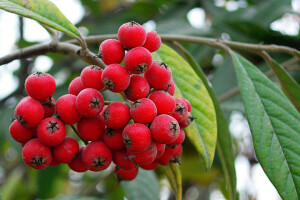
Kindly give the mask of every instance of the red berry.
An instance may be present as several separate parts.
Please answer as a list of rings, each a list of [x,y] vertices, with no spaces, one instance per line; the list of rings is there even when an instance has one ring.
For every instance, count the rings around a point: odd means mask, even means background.
[[[47,146],[42,143],[41,143],[39,139],[32,139],[25,144],[22,151],[22,157],[25,163],[31,167],[37,169],[41,169],[45,168],[51,164],[52,160],[52,156],[51,149]]]
[[[87,141],[92,141],[99,140],[102,136],[103,135],[105,126],[103,117],[100,115],[97,116],[93,118],[82,118],[77,124],[77,129],[79,134],[81,138]]]
[[[31,128],[39,124],[41,120],[42,120],[44,115],[44,111],[42,105],[36,100],[28,96],[27,96],[20,101],[16,107],[15,110],[14,115],[15,113],[15,117],[20,124],[25,126],[29,128]]]
[[[83,116],[89,118],[97,116],[102,110],[104,106],[104,100],[102,95],[98,90],[91,88],[86,88],[79,93],[76,99],[76,108],[79,114]]]
[[[128,157],[127,152],[126,150],[122,150],[120,151],[113,151],[112,156],[113,156],[112,158],[114,163],[119,167],[125,170],[132,170],[137,167],[135,163],[133,163]]]
[[[110,149],[114,150],[118,150],[125,149],[125,146],[123,142],[122,133],[123,129],[117,129],[119,130],[111,129],[107,127],[105,132],[104,133],[103,138],[104,142]]]
[[[150,128],[152,135],[154,141],[158,143],[168,144],[171,143],[176,140],[179,134],[180,130],[180,128],[178,122],[172,117],[168,115],[164,114],[157,116],[153,121],[150,127]]]
[[[175,141],[169,144],[171,146],[182,144],[185,138],[185,133],[183,129],[180,129],[180,131],[179,135]]]
[[[119,181],[124,180],[124,181],[128,181],[132,180],[137,176],[138,172],[138,167],[135,168],[135,169],[128,171],[125,170],[117,167],[118,166],[114,166],[114,170],[113,168],[114,173],[117,177]]]
[[[137,22],[131,21],[132,22],[125,23],[119,28],[118,33],[118,38],[121,43],[124,47],[128,49],[136,47],[141,46],[145,43],[147,35],[145,29],[139,24]]]
[[[149,128],[143,124],[136,123],[132,123],[134,124],[127,125],[124,129],[122,134],[123,140],[127,149],[133,152],[140,152],[144,151],[150,146],[152,138],[151,139],[151,134]]]
[[[43,120],[42,120],[38,127],[37,131],[37,135],[41,142],[46,145],[49,146],[55,146],[60,144],[63,142],[66,135],[66,128],[63,122],[60,120],[56,118],[47,118]]]
[[[167,147],[164,153],[161,157],[156,160],[159,164],[164,165],[168,165],[172,163],[176,163],[180,165],[180,157],[182,153],[182,145],[180,144],[181,145],[177,145],[174,147],[167,146]]]
[[[157,108],[157,113],[158,115],[163,114],[167,114],[169,115],[173,113],[175,109],[176,105],[175,98],[173,97],[168,93],[164,91],[155,91],[151,93],[148,98],[153,101]]]
[[[188,109],[186,103],[180,98],[175,98],[176,105],[175,110],[171,115],[171,116],[175,118],[178,122],[179,123],[186,121],[188,117]]]
[[[51,97],[55,90],[56,84],[54,78],[49,74],[40,72],[36,72],[27,77],[27,78],[25,81],[25,89],[29,96],[30,96],[35,99],[40,101],[48,99],[50,97]]]
[[[10,125],[9,130],[10,133],[12,138],[18,142],[21,143],[25,143],[31,139],[35,136],[35,129],[33,128],[28,128],[19,124],[17,120],[14,120],[12,124]]]
[[[187,99],[183,98],[179,98],[182,100],[186,103],[188,112],[191,112],[191,108],[192,108],[190,103]]]
[[[84,164],[82,160],[82,153],[85,148],[86,147],[80,147],[79,150],[76,155],[74,159],[69,163],[68,162],[68,166],[74,171],[79,172],[84,172],[88,170],[86,166]]]
[[[77,77],[73,79],[69,85],[68,91],[70,95],[71,94],[72,94],[76,96],[78,95],[80,91],[84,89],[84,88],[81,81],[81,77]]]
[[[129,150],[127,150],[128,158],[133,162],[140,165],[144,164],[148,164],[152,163],[155,159],[157,155],[157,148],[155,143],[153,141],[148,148],[145,151],[137,153],[133,152]]]
[[[189,111],[187,115],[188,115],[188,116],[187,120],[184,121],[180,123],[180,127],[183,128],[184,128],[190,125],[191,122],[195,119],[191,114]]]
[[[150,31],[152,32],[148,32],[147,35],[146,40],[143,46],[143,47],[147,48],[150,52],[154,52],[158,50],[160,48],[161,44],[161,39],[159,35],[154,31]]]
[[[150,89],[150,87],[146,79],[143,77],[142,76],[133,74],[130,79],[130,83],[127,89],[124,91],[126,96],[128,100],[133,101],[135,101],[142,98],[146,98],[148,96]]]
[[[44,118],[52,117],[54,115],[55,111],[55,99],[52,97],[50,98],[44,102],[42,102],[42,104],[44,111],[44,115],[43,119]],[[50,103],[52,102],[53,104]]]
[[[78,122],[81,118],[81,116],[78,112],[76,108],[76,96],[71,94],[67,94],[62,96],[57,100],[56,105],[56,111],[58,115],[61,119],[63,121],[67,124],[74,124]]]
[[[157,150],[157,154],[156,159],[160,158],[164,153],[166,148],[166,144],[162,144],[156,143]]]
[[[102,90],[104,87],[101,80],[101,76],[103,72],[103,70],[98,66],[95,65],[91,65],[86,67],[82,70],[80,77],[81,77],[81,81],[84,88],[93,88],[97,90]]]
[[[75,156],[79,150],[79,146],[77,141],[71,137],[66,137],[62,143],[57,146],[56,145],[53,149],[53,155],[55,159],[62,163],[69,163]]]
[[[161,89],[167,92],[172,96],[174,96],[175,92],[175,85],[173,81],[171,79],[170,82],[167,84],[169,85],[167,85],[163,88]]]
[[[137,100],[133,103],[131,108],[130,111],[130,115],[135,122],[145,124],[149,123],[153,121],[157,114],[157,109],[154,103],[149,99],[145,98]]]
[[[125,52],[123,47],[119,41],[114,39],[108,39],[104,41],[103,41],[100,46],[99,49],[99,53],[100,57],[106,65],[113,64],[117,64],[121,63],[124,58]]]
[[[144,165],[139,165],[140,168],[147,170],[153,170],[157,168],[158,166],[158,162],[154,161],[152,163]]]
[[[127,52],[126,56],[125,54],[124,63],[127,71],[128,71],[134,74],[140,74],[145,72],[151,66],[152,62],[152,56],[151,54],[146,48],[142,47],[135,47]]]
[[[60,164],[60,162],[53,157],[52,160],[51,164],[48,166],[56,166]]]
[[[172,75],[171,70],[168,65],[163,62],[154,61],[149,69],[145,72],[144,76],[147,80],[149,84],[152,88],[158,89],[162,89],[168,86],[169,81],[170,82]]]
[[[112,102],[114,103],[109,104],[105,111],[104,112],[104,119],[105,123],[109,128],[114,129],[120,129],[126,126],[130,119],[130,115],[129,108],[124,104],[120,102]]]
[[[118,93],[119,93],[125,90],[129,86],[130,80],[130,76],[129,74],[123,66],[119,64],[110,64],[112,65],[108,65],[104,70],[101,76],[101,78],[102,82],[107,89],[113,92]]]
[[[87,145],[82,154],[82,160],[85,165],[92,171],[100,171],[106,169],[110,164],[112,160],[112,154],[109,148],[101,141],[93,141]]]

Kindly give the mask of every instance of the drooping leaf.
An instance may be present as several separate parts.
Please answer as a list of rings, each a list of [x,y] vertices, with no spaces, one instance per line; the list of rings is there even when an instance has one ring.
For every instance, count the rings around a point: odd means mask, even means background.
[[[246,111],[246,115],[250,126],[254,147],[258,160],[266,174],[275,187],[282,198],[288,200],[295,199],[299,199],[300,195],[300,115],[293,106],[281,90],[260,71],[252,64],[244,58],[233,52],[231,53],[236,70],[242,98]]]
[[[163,61],[169,65],[172,71],[172,75],[175,83],[180,92],[183,97],[189,100],[192,106],[192,115],[196,118],[194,122],[187,128],[185,130],[187,136],[201,156],[204,161],[207,171],[211,167],[213,160],[215,151],[217,136],[217,127],[216,116],[214,108],[213,103],[204,84],[191,67],[178,53],[168,46],[163,44],[157,52],[157,54]],[[155,60],[155,53],[154,58]]]

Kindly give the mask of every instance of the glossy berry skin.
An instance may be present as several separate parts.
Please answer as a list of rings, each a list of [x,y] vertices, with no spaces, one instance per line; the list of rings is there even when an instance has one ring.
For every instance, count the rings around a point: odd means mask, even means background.
[[[107,127],[103,135],[103,140],[104,142],[110,149],[115,150],[120,150],[125,149],[125,146],[123,142],[122,133],[123,129],[117,129],[119,130],[111,129]]]
[[[79,150],[79,146],[77,141],[74,138],[70,137],[66,137],[62,143],[57,146],[56,145],[53,149],[53,155],[55,159],[62,163],[69,163],[75,156]]]
[[[97,90],[102,90],[104,87],[101,80],[101,76],[103,72],[103,70],[98,66],[95,65],[91,65],[86,67],[82,70],[80,77],[81,77],[81,81],[84,88],[93,88]]]
[[[171,116],[175,118],[178,122],[179,123],[186,121],[188,118],[188,109],[186,103],[180,98],[175,98],[176,105],[175,110],[171,115]]]
[[[97,116],[93,118],[82,118],[77,124],[77,129],[79,134],[81,138],[87,141],[92,141],[99,140],[102,136],[104,132],[105,126],[103,117],[100,115]]]
[[[158,115],[163,114],[167,114],[169,115],[173,113],[175,109],[176,105],[175,98],[173,97],[168,93],[164,91],[153,91],[148,97],[149,99],[153,101],[156,106]]]
[[[175,85],[173,81],[171,79],[170,82],[163,88],[161,89],[167,92],[172,96],[174,96],[175,92]]]
[[[109,128],[114,129],[120,129],[126,126],[130,119],[130,112],[128,107],[124,104],[120,102],[114,102],[110,104],[109,104],[105,111],[104,112],[104,119],[105,123]]]
[[[161,44],[161,39],[159,35],[154,31],[151,31],[147,33],[147,35],[145,43],[144,43],[143,47],[147,49],[151,52],[155,52],[156,51],[160,48]]]
[[[123,140],[125,144],[126,148],[132,152],[141,152],[146,150],[150,145],[152,140],[150,131],[148,127],[143,124],[137,123],[132,123],[134,124],[127,125],[124,129],[122,134]]]
[[[64,141],[66,134],[66,128],[63,122],[60,120],[56,118],[47,118],[43,120],[42,120],[38,127],[37,131],[37,135],[41,142],[46,145],[49,146],[55,146],[60,144]]]
[[[153,162],[145,165],[139,165],[140,168],[147,170],[155,170],[158,166],[158,162],[154,161]]]
[[[82,160],[85,165],[92,171],[100,171],[106,169],[110,164],[112,160],[112,154],[109,148],[101,141],[93,141],[87,145],[82,154]]]
[[[52,156],[51,149],[47,146],[40,142],[40,140],[36,138],[29,141],[24,145],[22,152],[22,157],[25,163],[31,167],[37,169],[43,169],[50,165],[52,161]]]
[[[152,63],[152,56],[151,54],[146,48],[142,47],[135,47],[127,52],[126,56],[125,54],[124,63],[127,71],[128,71],[134,74],[139,74],[143,73],[148,69],[149,69]]]
[[[103,41],[100,46],[99,49],[99,53],[100,57],[106,65],[115,64],[120,64],[124,58],[125,54],[124,48],[123,47],[119,41],[114,39],[108,39],[104,41]]]
[[[81,118],[81,116],[78,112],[76,108],[76,96],[71,94],[67,94],[62,96],[57,100],[56,105],[56,111],[58,115],[64,123],[69,124],[74,124],[78,122]]]
[[[174,146],[177,145],[182,144],[185,138],[185,133],[183,129],[180,129],[180,131],[179,135],[175,141],[169,144],[170,146]]]
[[[148,96],[150,89],[150,87],[146,79],[142,76],[133,74],[133,75],[130,76],[130,83],[128,87],[124,92],[126,96],[127,99],[131,101],[135,101],[142,98],[146,98]]]
[[[162,89],[168,86],[169,81],[170,82],[172,75],[170,68],[166,63],[162,62],[154,61],[149,69],[145,72],[144,76],[147,80],[150,86],[155,89]]]
[[[79,92],[83,90],[84,88],[81,81],[81,77],[77,77],[75,78],[70,82],[68,90],[69,94],[72,94],[76,96],[80,93]]]
[[[44,102],[42,102],[42,104],[44,111],[44,115],[43,119],[44,118],[52,117],[54,115],[55,111],[55,99],[52,97],[50,98]],[[52,102],[53,104],[50,103]]]
[[[138,100],[133,103],[131,108],[130,111],[130,115],[133,120],[138,123],[146,124],[152,122],[156,116],[157,114],[157,109],[153,101],[147,98],[143,98]]]
[[[98,90],[91,88],[86,88],[79,93],[76,99],[76,108],[78,112],[81,116],[89,118],[97,116],[102,110],[104,106],[104,100],[102,95]]]
[[[20,143],[25,143],[31,139],[35,136],[35,129],[33,128],[28,128],[19,124],[17,120],[14,120],[10,126],[9,129],[10,134],[13,139]]]
[[[131,161],[128,157],[127,152],[126,150],[121,150],[119,151],[113,151],[112,156],[113,154],[113,161],[118,167],[123,169],[126,170],[132,170],[137,167],[137,165]]]
[[[166,148],[166,144],[162,144],[156,143],[157,150],[157,154],[156,159],[160,158],[164,153]]]
[[[86,147],[80,147],[79,150],[72,161],[68,163],[68,165],[73,171],[80,172],[84,172],[88,170],[88,169],[84,164],[82,160],[82,153],[85,148]]]
[[[182,153],[182,144],[171,147],[169,146],[168,145],[164,153],[161,157],[156,160],[159,164],[164,165],[168,165],[172,163],[176,163],[180,165],[180,157]]]
[[[54,78],[49,74],[40,72],[36,72],[27,77],[25,81],[25,89],[28,95],[37,100],[42,101],[47,99],[52,96],[55,90],[56,84]]]
[[[154,142],[152,142],[148,148],[145,151],[137,153],[133,152],[129,150],[127,150],[128,158],[133,162],[140,165],[144,164],[148,164],[152,163],[155,159],[157,155],[157,150],[156,146]]]
[[[186,99],[182,98],[179,98],[186,103],[188,112],[191,112],[192,107],[191,106],[190,102]]]
[[[188,115],[188,116],[187,120],[184,121],[180,123],[180,127],[183,128],[184,128],[190,125],[191,122],[195,119],[191,114],[189,111],[187,115]]]
[[[130,80],[130,76],[129,74],[123,66],[119,64],[110,64],[112,65],[108,65],[103,71],[103,72],[101,76],[101,80],[104,86],[109,90],[116,93],[119,93],[125,90],[129,86]]]
[[[36,100],[28,96],[27,96],[20,101],[16,107],[15,110],[14,115],[15,113],[15,117],[20,124],[30,128],[34,127],[40,123],[44,116],[44,111],[42,105]]]
[[[141,46],[145,43],[147,35],[145,29],[139,24],[137,22],[131,21],[132,22],[125,23],[119,28],[118,33],[118,38],[121,43],[126,49],[130,49],[136,47]]]
[[[169,144],[175,141],[179,135],[180,129],[178,122],[172,117],[168,115],[164,114],[163,114],[156,117],[151,124],[150,129],[152,134],[153,140],[157,143]]]
[[[138,167],[137,167],[132,170],[128,171],[120,168],[116,166],[114,166],[113,171],[115,175],[116,176],[117,176],[118,181],[122,181],[122,180],[126,181],[130,181],[134,179],[137,176],[138,172]]]

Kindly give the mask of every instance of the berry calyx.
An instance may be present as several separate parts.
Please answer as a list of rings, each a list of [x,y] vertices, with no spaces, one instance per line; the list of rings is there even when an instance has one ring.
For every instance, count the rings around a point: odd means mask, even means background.
[[[184,128],[190,125],[191,122],[194,121],[195,118],[192,116],[190,112],[188,112],[187,116],[188,116],[186,120],[180,123],[180,127],[183,128]]]
[[[38,127],[37,131],[37,135],[41,142],[46,145],[49,146],[55,146],[60,144],[63,142],[66,135],[66,128],[63,122],[60,120],[56,118],[47,118],[43,120],[42,120]]]
[[[173,81],[171,79],[170,82],[163,88],[161,89],[167,92],[172,96],[174,96],[175,92],[175,85]]]
[[[119,28],[118,33],[118,38],[121,43],[126,49],[130,49],[136,47],[141,46],[145,43],[147,35],[145,29],[139,24],[137,22],[131,21],[132,22],[125,23]]]
[[[126,56],[125,54],[124,63],[127,71],[128,71],[134,74],[140,74],[145,72],[151,66],[152,62],[152,56],[151,54],[146,48],[142,47],[136,47],[127,52]]]
[[[119,41],[114,39],[107,39],[102,42],[99,48],[99,56],[103,61],[106,65],[114,64],[118,64],[121,63],[124,58],[125,52],[123,47]]]
[[[185,101],[184,101],[180,98],[175,98],[176,105],[175,110],[171,115],[171,116],[175,118],[178,122],[179,123],[186,121],[188,118],[188,109],[186,104]]]

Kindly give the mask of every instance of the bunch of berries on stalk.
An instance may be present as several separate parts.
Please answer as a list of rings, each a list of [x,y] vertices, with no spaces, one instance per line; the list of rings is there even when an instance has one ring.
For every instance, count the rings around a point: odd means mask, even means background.
[[[182,152],[182,143],[185,137],[183,128],[188,126],[193,119],[191,115],[191,105],[188,100],[181,98],[174,98],[175,87],[170,67],[166,63],[159,61],[153,61],[151,53],[159,49],[161,41],[156,32],[146,32],[142,26],[135,22],[127,22],[120,27],[118,33],[118,40],[108,39],[102,42],[99,49],[99,55],[107,66],[104,70],[94,65],[88,66],[83,69],[80,76],[71,81],[69,88],[69,93],[62,96],[55,101],[52,96],[56,86],[55,80],[50,74],[38,72],[28,76],[25,82],[25,88],[28,95],[19,102],[15,110],[15,118],[10,127],[11,137],[23,145],[22,156],[26,164],[35,169],[40,169],[65,163],[73,170],[77,172],[83,172],[87,170],[96,171],[104,170],[113,162],[115,175],[121,180],[132,180],[137,176],[139,167],[148,170],[156,169],[159,164],[166,165],[173,163],[180,163],[180,156]],[[106,90],[122,94],[126,102],[106,102],[100,92]],[[86,145],[80,147],[78,141],[72,137],[67,135],[66,125],[71,125],[74,131]],[[119,64],[124,60],[124,66]],[[77,123],[77,128],[73,125]]]

